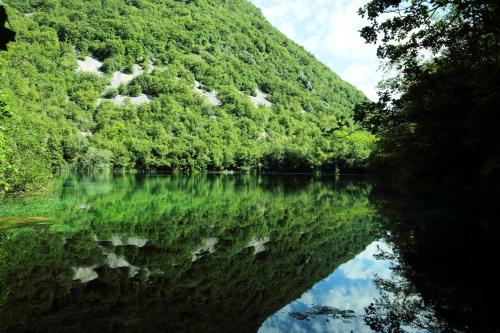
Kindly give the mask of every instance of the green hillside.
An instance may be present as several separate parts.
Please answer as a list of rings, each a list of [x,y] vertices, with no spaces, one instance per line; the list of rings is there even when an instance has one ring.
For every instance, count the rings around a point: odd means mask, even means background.
[[[285,170],[346,169],[362,167],[370,152],[374,138],[367,132],[361,131],[351,118],[354,105],[365,100],[364,95],[270,25],[257,8],[245,0],[195,0],[189,1],[159,0],[5,0],[11,27],[17,34],[17,42],[9,44],[8,52],[0,52],[0,190],[18,191],[35,190],[47,182],[55,171],[62,169],[83,170],[133,169],[171,171],[176,170]]]

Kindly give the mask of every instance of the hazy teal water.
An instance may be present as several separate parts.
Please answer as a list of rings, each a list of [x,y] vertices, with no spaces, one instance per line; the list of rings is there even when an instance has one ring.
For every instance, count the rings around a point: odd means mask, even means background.
[[[26,198],[3,198],[0,205],[0,330],[7,332],[271,332],[355,332],[389,331],[395,322],[400,329],[418,332],[427,330],[434,320],[442,330],[443,318],[436,318],[435,304],[422,298],[422,293],[404,278],[394,276],[394,266],[404,267],[404,254],[396,237],[399,229],[389,230],[387,221],[396,218],[381,208],[380,201],[373,196],[372,185],[360,179],[340,180],[302,176],[227,176],[205,175],[183,176],[84,176],[70,175],[59,178],[53,191],[46,195]],[[397,303],[401,298],[415,300],[407,307]],[[399,309],[397,314],[387,312],[392,308]],[[412,245],[405,240],[405,249]]]

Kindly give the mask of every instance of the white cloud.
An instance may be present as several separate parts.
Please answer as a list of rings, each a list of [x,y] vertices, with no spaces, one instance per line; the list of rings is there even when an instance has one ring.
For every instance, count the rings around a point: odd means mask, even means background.
[[[312,36],[306,39],[303,43],[303,45],[308,51],[313,52],[317,51],[319,47],[322,47],[320,45],[322,41],[320,37],[315,35],[312,35]]]
[[[359,254],[352,260],[340,266],[338,269],[343,272],[346,277],[351,280],[371,280],[376,274],[383,278],[389,279],[391,275],[390,262],[386,260],[379,260],[375,259],[375,255],[382,252],[392,253],[392,251],[386,243],[380,242],[373,242],[363,252]]]
[[[372,45],[366,45],[358,32],[366,23],[356,12],[367,1],[365,0],[250,0],[258,6],[269,21],[287,36],[303,46],[320,60],[328,65],[343,78],[358,87],[371,99],[376,99],[376,86],[382,75],[378,71],[378,60],[376,56],[376,47]]]
[[[372,83],[377,82],[380,78],[378,74],[374,69],[374,67],[377,68],[377,64],[372,64],[354,63],[348,67],[340,73],[341,77],[350,82],[363,91],[364,91],[367,96],[372,99],[377,99],[376,88]]]
[[[280,31],[286,35],[288,37],[293,40],[296,40],[297,38],[296,33],[296,29],[295,24],[294,26],[292,22],[286,22],[280,25]]]

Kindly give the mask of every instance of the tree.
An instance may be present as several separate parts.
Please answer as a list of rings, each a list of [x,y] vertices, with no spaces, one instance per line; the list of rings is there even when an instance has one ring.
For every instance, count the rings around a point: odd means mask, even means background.
[[[4,191],[10,188],[9,182],[7,178],[7,174],[10,168],[9,164],[8,155],[9,151],[3,133],[5,130],[4,126],[7,119],[11,116],[9,108],[7,102],[7,97],[0,93],[0,191]]]
[[[380,42],[377,55],[398,72],[397,76],[387,81],[381,86],[379,101],[358,106],[355,118],[363,123],[368,128],[376,131],[381,139],[374,163],[381,170],[390,172],[395,179],[407,181],[416,180],[426,180],[432,187],[436,182],[450,187],[492,184],[499,184],[500,174],[500,132],[495,120],[500,88],[500,24],[497,18],[500,13],[500,3],[490,0],[449,0],[409,1],[372,0],[360,10],[360,15],[368,18],[370,25],[363,28],[360,33],[368,43]]]
[[[7,50],[7,43],[15,41],[15,32],[5,27],[5,25],[8,21],[8,18],[6,10],[4,6],[0,6],[0,50]]]

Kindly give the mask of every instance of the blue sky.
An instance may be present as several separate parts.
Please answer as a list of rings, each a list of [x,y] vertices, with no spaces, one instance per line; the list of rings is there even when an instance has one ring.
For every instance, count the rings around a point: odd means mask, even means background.
[[[266,18],[277,28],[287,36],[302,46],[343,78],[353,84],[365,93],[370,99],[376,99],[376,86],[382,76],[378,70],[379,62],[376,56],[376,46],[365,44],[358,31],[365,25],[363,19],[357,15],[357,10],[368,0],[249,0],[261,9]]]

